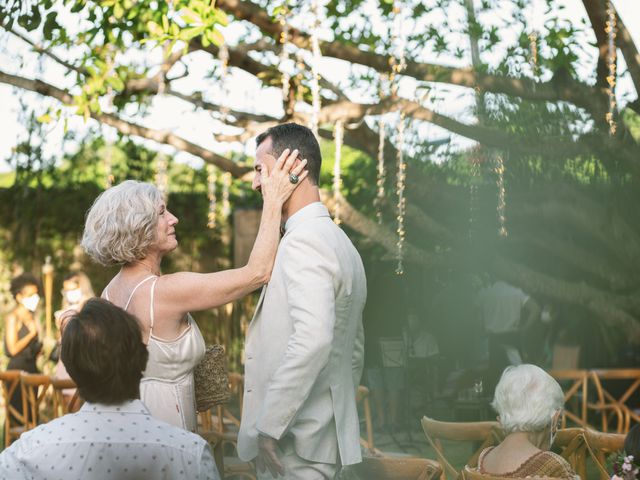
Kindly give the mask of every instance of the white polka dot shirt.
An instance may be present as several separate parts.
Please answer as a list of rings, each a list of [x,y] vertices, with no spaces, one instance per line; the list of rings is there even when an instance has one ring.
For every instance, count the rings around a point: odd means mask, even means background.
[[[0,454],[0,479],[32,480],[87,480],[182,479],[215,480],[219,478],[210,447],[205,440],[197,435],[155,419],[140,400],[136,400],[119,405],[106,405],[86,403],[78,413],[66,415],[25,433],[7,449]]]

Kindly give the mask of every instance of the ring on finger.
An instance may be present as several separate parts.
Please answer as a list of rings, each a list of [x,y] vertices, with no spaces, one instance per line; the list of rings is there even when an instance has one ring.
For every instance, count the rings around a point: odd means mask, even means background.
[[[299,181],[299,176],[294,173],[290,173],[289,175],[289,179],[290,183],[295,184],[297,184]]]

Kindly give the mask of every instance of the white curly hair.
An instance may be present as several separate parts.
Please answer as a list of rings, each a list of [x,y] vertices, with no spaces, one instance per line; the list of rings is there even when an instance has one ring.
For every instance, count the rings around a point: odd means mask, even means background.
[[[517,366],[510,366],[505,369],[496,388],[492,405],[499,415],[499,421],[506,433],[521,432],[539,432],[549,425],[555,413],[563,408],[564,402],[564,394],[558,382],[541,368],[530,364],[524,364]]]
[[[105,191],[97,197],[87,214],[82,241],[82,246],[90,257],[104,266],[123,264],[142,259],[146,257],[148,249],[155,241],[158,218],[158,206],[163,199],[162,194],[153,184],[127,180]]]

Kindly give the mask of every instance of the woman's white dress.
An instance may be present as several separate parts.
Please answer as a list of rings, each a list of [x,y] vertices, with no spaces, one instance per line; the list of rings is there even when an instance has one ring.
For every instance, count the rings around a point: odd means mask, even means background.
[[[151,288],[150,303],[150,333],[148,341],[149,360],[140,385],[140,398],[154,417],[168,423],[185,429],[192,432],[196,432],[197,426],[197,418],[193,370],[201,361],[205,352],[205,342],[197,325],[190,314],[187,318],[188,326],[177,338],[170,340],[161,339],[153,335],[154,317],[153,301],[155,287],[158,277],[150,276],[141,281],[133,290],[125,306],[126,311],[137,288],[148,280],[154,278]],[[108,294],[105,290],[105,297],[108,301]]]

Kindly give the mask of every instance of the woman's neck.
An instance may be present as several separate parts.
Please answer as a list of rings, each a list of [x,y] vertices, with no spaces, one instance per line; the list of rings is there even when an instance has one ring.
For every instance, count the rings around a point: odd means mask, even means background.
[[[544,444],[545,434],[546,429],[541,432],[515,432],[508,435],[502,443],[511,447],[511,448],[516,447],[530,446],[540,450],[549,448]]]
[[[161,259],[149,256],[145,258],[140,260],[136,260],[124,266],[122,270],[126,270],[130,272],[138,271],[142,272],[146,272],[157,276],[161,276],[161,268],[160,270]]]

